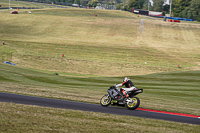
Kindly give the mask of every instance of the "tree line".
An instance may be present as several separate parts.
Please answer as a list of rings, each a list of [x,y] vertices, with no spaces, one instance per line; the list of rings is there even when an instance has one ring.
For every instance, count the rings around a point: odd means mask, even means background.
[[[178,17],[192,19],[196,19],[194,20],[200,21],[200,0],[173,0],[172,2],[171,9],[172,17]],[[116,5],[117,9],[121,9],[126,11],[130,11],[134,8],[135,9],[141,9],[153,11],[162,12],[163,15],[171,13],[170,12],[170,5],[164,5],[164,0],[153,0],[153,4],[152,6],[149,2],[149,0],[126,0],[123,2]]]
[[[86,2],[82,2],[87,0],[56,0],[59,1],[74,1],[74,3],[79,4],[86,4],[86,6],[92,7],[96,7],[98,3],[102,3],[111,5],[114,4],[115,4],[117,9],[119,10],[132,11],[133,7],[135,9],[141,9],[153,11],[162,12],[163,16],[170,13],[170,5],[164,4],[164,0],[151,0],[153,1],[153,5],[150,4],[149,0],[89,0],[88,2],[84,3]],[[200,21],[200,0],[173,0],[172,2],[171,9],[171,13],[172,17],[178,17],[192,19],[199,21]]]

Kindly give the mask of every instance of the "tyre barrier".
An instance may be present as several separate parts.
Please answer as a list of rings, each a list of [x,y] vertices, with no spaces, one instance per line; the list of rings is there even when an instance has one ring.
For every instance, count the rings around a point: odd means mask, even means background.
[[[168,20],[168,22],[176,22],[180,23],[180,20]]]

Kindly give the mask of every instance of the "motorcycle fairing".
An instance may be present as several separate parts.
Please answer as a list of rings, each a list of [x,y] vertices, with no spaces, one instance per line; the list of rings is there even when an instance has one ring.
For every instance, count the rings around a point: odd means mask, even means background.
[[[127,92],[130,97],[132,97],[140,93],[143,93],[143,89],[137,89]]]

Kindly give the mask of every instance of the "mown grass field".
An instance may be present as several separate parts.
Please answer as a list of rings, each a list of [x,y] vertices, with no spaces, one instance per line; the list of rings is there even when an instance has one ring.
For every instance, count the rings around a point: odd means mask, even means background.
[[[0,25],[0,42],[5,41],[5,45],[0,45],[0,87],[0,92],[5,92],[45,97],[52,98],[85,102],[99,104],[99,100],[106,92],[108,87],[116,83],[121,83],[124,76],[129,76],[137,88],[144,88],[144,93],[137,96],[141,99],[140,107],[160,110],[199,115],[200,85],[199,79],[200,75],[199,59],[200,25],[198,22],[191,22],[171,23],[155,20],[125,12],[119,11],[92,10],[80,9],[41,9],[39,10],[31,10],[31,14],[24,13],[28,10],[19,10],[19,14],[11,14],[7,11],[0,12],[1,18]],[[6,132],[18,131],[47,132],[105,132],[118,131],[114,126],[118,126],[119,132],[124,129],[121,124],[128,127],[129,123],[122,121],[117,121],[121,116],[74,111],[68,110],[52,109],[30,106],[1,103],[1,116],[3,121],[0,124]],[[164,132],[196,132],[200,129],[194,125],[162,121],[131,117],[130,119],[133,123],[136,132],[158,132],[162,130]],[[145,19],[142,35],[139,31],[140,23],[141,19]],[[16,67],[2,63],[7,60],[16,64]],[[38,116],[43,116],[44,120],[37,116],[34,120],[30,120],[31,114]],[[65,114],[70,113],[74,118],[73,121],[71,116]],[[73,123],[82,119],[81,123]],[[95,129],[87,128],[86,124]],[[9,128],[8,123],[14,126]],[[56,71],[59,75],[53,75]],[[178,63],[181,68],[177,68]],[[9,117],[12,113],[14,117]]]
[[[1,91],[21,94],[25,94],[59,99],[80,101],[83,102],[88,102],[98,104],[100,99],[106,92],[109,87],[116,83],[122,82],[123,77],[93,77],[81,75],[78,76],[74,75],[66,76],[62,76],[54,75],[54,73],[45,73],[22,68],[15,66],[11,66],[0,64],[1,68],[0,77],[2,83],[1,86]],[[140,107],[144,108],[148,108],[160,110],[199,115],[199,95],[200,97],[199,88],[200,86],[199,81],[200,71],[189,71],[185,72],[176,72],[166,73],[154,74],[139,76],[130,76],[137,88],[144,88],[144,93],[137,96],[141,99],[141,103]]]
[[[43,9],[32,11],[32,14],[27,14],[21,11],[21,14],[16,15],[12,15],[7,12],[2,12],[1,31],[2,31],[0,35],[2,39],[7,45],[8,49],[17,51],[7,55],[2,54],[2,61],[6,59],[11,60],[19,66],[52,71],[74,73],[101,76],[117,76],[149,74],[149,73],[175,71],[178,69],[176,67],[178,64],[183,68],[179,70],[199,70],[199,31],[199,24],[192,24],[188,23],[174,24],[161,21],[153,21],[145,18],[145,26],[142,35],[139,34],[140,18],[132,14],[126,12],[114,11],[84,10],[86,9]],[[93,17],[96,13],[100,17]],[[65,58],[62,58],[62,54],[64,54]]]
[[[1,132],[5,133],[18,132],[51,133],[75,133],[73,132],[80,133],[116,133],[125,132],[136,133],[134,132],[141,133],[147,132],[160,133],[160,132],[165,133],[173,132],[180,133],[185,133],[189,132],[194,133],[198,133],[200,129],[199,125],[186,124],[166,121],[149,119],[136,117],[123,116],[107,114],[98,113],[90,112],[78,111],[63,109],[48,108],[33,106],[22,105],[10,103],[1,103],[0,101],[0,106],[3,106],[4,108],[0,108],[0,117],[1,119],[0,124]]]

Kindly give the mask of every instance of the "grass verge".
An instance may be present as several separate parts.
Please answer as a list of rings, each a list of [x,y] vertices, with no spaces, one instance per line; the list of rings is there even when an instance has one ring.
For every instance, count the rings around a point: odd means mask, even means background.
[[[69,110],[65,109],[58,109],[41,107],[33,106],[23,105],[8,103],[0,103],[1,107],[0,112],[0,117],[1,119],[0,124],[1,132],[7,133],[12,132],[52,132],[56,133],[65,132],[74,132],[78,133],[83,132],[92,133],[96,132],[97,133],[104,133],[111,132],[109,133],[124,132],[135,132],[139,133],[148,132],[160,133],[161,130],[164,133],[174,132],[179,133],[183,133],[190,132],[197,133],[200,129],[198,125],[185,124],[160,120],[156,120],[143,118],[107,114],[90,112]]]

